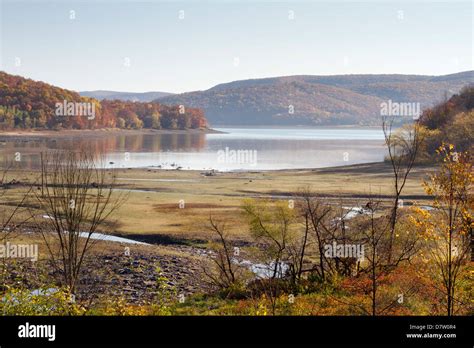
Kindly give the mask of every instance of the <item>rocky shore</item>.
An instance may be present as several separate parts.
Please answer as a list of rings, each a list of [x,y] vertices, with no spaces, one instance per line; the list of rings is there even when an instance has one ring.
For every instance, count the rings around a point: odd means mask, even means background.
[[[165,254],[151,251],[134,250],[129,256],[117,251],[88,256],[82,268],[83,272],[76,293],[76,299],[88,301],[99,297],[116,296],[122,297],[132,304],[138,304],[153,301],[159,290],[159,284],[164,285],[176,296],[187,296],[208,291],[209,286],[203,273],[204,258],[200,258],[197,251],[196,256],[189,254],[190,257]],[[31,262],[24,260],[8,260],[4,265],[3,279],[4,286],[14,286],[34,290],[41,287],[54,287],[60,284],[60,274],[46,261]],[[180,249],[189,247],[176,246]]]

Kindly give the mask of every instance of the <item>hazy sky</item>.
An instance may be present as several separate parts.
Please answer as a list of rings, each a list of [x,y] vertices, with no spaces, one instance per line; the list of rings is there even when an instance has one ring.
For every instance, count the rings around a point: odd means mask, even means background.
[[[305,1],[280,2],[236,0],[231,1],[23,1],[0,0],[1,45],[0,70],[76,90],[156,91],[179,92],[206,89],[220,83],[241,79],[300,74],[321,75],[367,73],[395,73],[440,75],[473,69],[473,11],[471,1],[458,2],[406,1],[391,2]]]

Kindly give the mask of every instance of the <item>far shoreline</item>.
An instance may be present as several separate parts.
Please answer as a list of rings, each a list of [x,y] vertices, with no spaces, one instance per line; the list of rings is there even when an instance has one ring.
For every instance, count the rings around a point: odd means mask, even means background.
[[[56,138],[69,137],[94,137],[108,135],[152,135],[175,134],[225,134],[225,132],[220,131],[210,128],[188,129],[183,130],[181,129],[177,130],[165,129],[129,129],[107,128],[103,128],[99,129],[73,129],[51,130],[22,130],[0,131],[0,140],[11,140],[17,138],[24,140],[29,137],[28,141],[37,138],[52,137]]]

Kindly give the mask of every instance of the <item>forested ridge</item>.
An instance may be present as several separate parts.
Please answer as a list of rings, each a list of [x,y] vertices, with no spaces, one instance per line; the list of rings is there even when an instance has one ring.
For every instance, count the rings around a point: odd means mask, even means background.
[[[456,150],[462,152],[469,151],[471,154],[474,149],[474,85],[464,87],[459,94],[455,94],[448,98],[443,102],[431,108],[425,109],[422,114],[419,121],[424,139],[424,158],[431,158],[436,154],[436,149],[444,143],[456,144]]]
[[[8,74],[0,71],[0,130],[25,129],[91,129],[110,128],[133,129],[147,128],[158,129],[194,129],[207,127],[207,121],[202,110],[195,108],[188,108],[184,105],[167,106],[157,102],[134,102],[115,100],[104,100],[100,101],[94,98],[82,97],[76,92],[53,86],[46,83]],[[80,105],[87,105],[89,110],[93,110],[93,115],[80,115],[72,113],[66,114],[57,111],[63,105],[69,106]]]
[[[156,101],[167,104],[182,104],[203,109],[209,122],[214,125],[274,125],[285,126],[306,125],[310,126],[327,125],[380,125],[380,114],[381,104],[391,100],[395,102],[414,102],[420,104],[421,110],[430,107],[443,100],[446,95],[449,97],[474,81],[474,71],[468,71],[459,73],[441,76],[409,75],[386,75],[380,74],[315,76],[309,75],[277,77],[236,81],[220,84],[207,90],[191,92],[160,97]]]

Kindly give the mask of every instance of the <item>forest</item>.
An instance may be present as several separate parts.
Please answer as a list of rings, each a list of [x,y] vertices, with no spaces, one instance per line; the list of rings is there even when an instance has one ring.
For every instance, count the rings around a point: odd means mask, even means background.
[[[194,108],[188,108],[183,105],[168,106],[155,102],[144,103],[140,102],[131,102],[115,100],[107,100],[99,101],[93,98],[82,97],[76,92],[60,88],[44,83],[0,72],[0,130],[27,129],[48,129],[52,130],[71,129],[96,129],[105,128],[138,129],[144,128],[153,129],[197,129],[207,127],[207,122],[202,110]],[[58,104],[62,105],[65,101],[69,103],[87,103],[93,106],[95,113],[94,117],[88,117],[81,115],[58,116],[56,110]]]
[[[430,158],[429,154],[433,155],[442,143],[451,143],[456,144],[457,150],[463,152],[468,150],[471,154],[474,147],[474,86],[470,85],[462,89],[460,93],[452,96],[441,103],[431,108],[424,110],[420,118],[420,123],[425,140],[424,144],[423,159]]]

